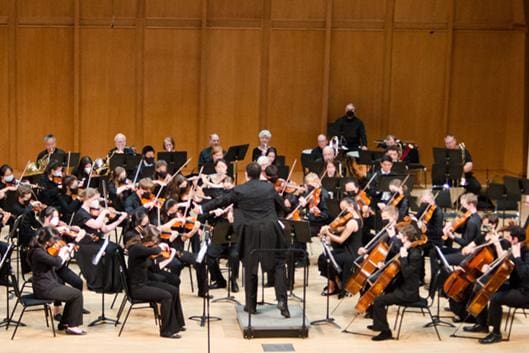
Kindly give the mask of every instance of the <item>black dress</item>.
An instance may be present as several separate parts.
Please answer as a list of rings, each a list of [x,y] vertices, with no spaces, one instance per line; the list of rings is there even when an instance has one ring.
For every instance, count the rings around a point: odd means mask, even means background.
[[[120,270],[117,254],[119,247],[116,243],[110,241],[99,263],[95,266],[92,262],[104,243],[103,234],[98,231],[87,226],[86,222],[93,218],[83,207],[74,216],[73,224],[78,226],[85,230],[87,235],[80,242],[80,247],[76,254],[76,259],[83,275],[85,278],[89,289],[97,292],[114,293],[121,291]],[[89,235],[96,235],[98,240],[93,240]]]
[[[161,304],[161,315],[160,336],[170,336],[180,330],[185,324],[178,288],[170,284],[157,281],[152,281],[148,279],[148,269],[153,265],[150,256],[159,254],[162,250],[158,247],[148,248],[142,244],[135,244],[128,249],[128,275],[131,295],[134,299],[143,300],[147,300]]]
[[[34,295],[38,298],[65,302],[61,323],[71,327],[75,327],[82,324],[82,319],[83,300],[82,291],[78,289],[66,286],[60,283],[56,271],[64,265],[61,257],[49,255],[43,248],[35,248],[30,253],[30,259],[33,276],[32,277],[32,283]]]

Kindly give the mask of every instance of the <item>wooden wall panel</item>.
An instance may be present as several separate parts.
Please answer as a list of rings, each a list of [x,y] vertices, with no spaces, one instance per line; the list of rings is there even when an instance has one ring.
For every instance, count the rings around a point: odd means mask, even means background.
[[[371,0],[367,1],[363,0],[333,0],[333,20],[384,20],[386,0]]]
[[[260,19],[262,15],[263,3],[264,0],[207,0],[208,6],[207,12],[208,14],[208,19]]]
[[[334,31],[332,36],[330,74],[329,103],[329,121],[333,121],[344,114],[345,105],[350,102],[354,103],[357,109],[357,114],[365,122],[369,143],[381,135],[382,106],[383,54],[384,36],[382,32],[374,31],[365,32],[355,31]]]
[[[8,0],[0,0],[0,17],[3,17],[7,18],[9,11],[9,4]],[[7,22],[6,20],[5,22]]]
[[[12,142],[16,144],[18,152],[18,158],[16,165],[23,167],[28,159],[34,159],[43,146],[42,137],[46,134],[52,132],[57,136],[59,146],[66,150],[72,150],[73,140],[71,132],[73,127],[73,30],[66,28],[22,28],[17,31],[17,115],[17,140]]]
[[[247,143],[253,146],[256,144],[259,125],[260,54],[260,32],[251,30],[209,30],[208,35],[208,55],[206,101],[206,117],[204,133],[208,135],[215,132],[220,135],[222,145],[226,149],[231,145]],[[201,136],[202,144],[206,142],[206,136]],[[251,161],[251,151],[247,156],[247,160]]]
[[[9,146],[10,142],[9,139],[8,101],[9,97],[8,84],[8,29],[5,27],[0,27],[0,124],[3,128],[0,131],[0,164],[3,164],[3,161],[9,161]]]
[[[144,78],[145,82],[144,103],[144,141],[154,146],[157,151],[161,149],[163,137],[172,136],[175,140],[177,150],[186,150],[196,163],[197,154],[196,145],[198,112],[198,98],[200,75],[200,51],[199,40],[200,32],[196,30],[183,30],[152,29],[146,30],[145,43],[145,65]]]
[[[449,123],[448,129],[458,137],[459,142],[465,142],[475,160],[475,168],[482,169],[499,169],[503,164],[503,153],[498,153],[498,146],[504,146],[505,139],[515,139],[511,136],[506,136],[505,119],[518,119],[510,114],[505,114],[505,109],[511,105],[515,87],[511,81],[513,74],[513,64],[520,58],[512,56],[512,34],[508,32],[471,32],[457,32],[455,36]]]
[[[128,144],[141,149],[135,142],[137,139],[134,121],[135,117],[135,96],[136,92],[135,77],[135,31],[127,29],[82,29],[81,33],[80,104],[80,148],[83,154],[99,157],[105,154],[113,145],[113,138],[116,133],[121,132],[127,136]]]
[[[507,25],[512,23],[513,19],[513,10],[512,1],[500,0],[456,0],[455,5],[456,23],[461,24],[475,24],[496,25]]]
[[[450,4],[452,0],[433,0],[429,1],[419,0],[396,0],[395,7],[395,22],[427,23],[433,24],[442,23],[446,23],[448,19],[448,15]]]
[[[135,18],[137,11],[137,2],[142,0],[80,0],[80,12],[81,18],[111,18],[113,14],[117,17],[128,18]]]
[[[301,150],[315,145],[316,137],[320,130],[324,35],[323,31],[292,31],[274,30],[271,35],[268,98],[268,127],[273,134],[274,146],[277,146],[279,154],[286,155],[288,159],[288,163],[292,163],[293,158],[299,158]]]
[[[73,17],[74,7],[74,0],[17,0],[17,11],[19,17],[23,18],[38,17],[36,18],[56,17],[62,18],[69,17]]]
[[[392,133],[405,141],[413,141],[419,143],[421,162],[429,166],[432,162],[432,147],[442,146],[445,126],[444,121],[444,97],[447,35],[443,32],[415,31],[400,31],[394,33],[391,86],[391,99],[388,131],[384,131],[381,137],[388,133]]]
[[[271,7],[271,17],[276,20],[280,19],[311,20],[323,20],[325,17],[326,0],[292,0],[288,1],[278,0],[272,0]]]
[[[153,18],[200,18],[201,14],[201,1],[195,0],[146,0],[146,17]]]

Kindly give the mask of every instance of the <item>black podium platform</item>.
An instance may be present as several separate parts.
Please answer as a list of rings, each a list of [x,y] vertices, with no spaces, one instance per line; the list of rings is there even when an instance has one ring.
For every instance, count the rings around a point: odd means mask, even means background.
[[[291,317],[287,319],[281,316],[279,309],[274,305],[258,305],[257,310],[258,314],[251,315],[251,329],[248,324],[249,314],[243,310],[243,305],[237,305],[236,308],[237,319],[243,333],[243,337],[248,339],[255,338],[290,337],[304,338],[308,337],[308,319],[303,320],[303,313],[302,306],[298,304],[290,303],[289,306]]]

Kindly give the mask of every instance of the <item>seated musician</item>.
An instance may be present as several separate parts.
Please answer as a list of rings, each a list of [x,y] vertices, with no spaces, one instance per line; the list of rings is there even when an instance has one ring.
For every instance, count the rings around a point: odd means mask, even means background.
[[[134,155],[136,154],[135,150],[131,147],[127,147],[127,140],[125,135],[121,133],[119,133],[115,135],[114,139],[115,147],[109,151],[108,155],[110,156],[114,154],[119,154]]]
[[[225,179],[229,177],[227,173],[228,169],[228,163],[223,159],[219,159],[214,162],[214,169],[215,173],[207,175],[202,176],[203,185],[202,186],[204,191],[208,196],[215,197],[223,192],[224,187],[223,182],[224,184]]]
[[[164,160],[158,160],[154,165],[154,174],[152,178],[154,183],[159,185],[157,186],[166,185],[167,183],[171,177],[168,172],[168,163]]]
[[[377,206],[382,209],[389,205],[397,208],[399,213],[398,222],[403,221],[405,216],[407,216],[409,211],[409,201],[406,195],[407,188],[405,184],[402,184],[402,181],[398,179],[392,179],[389,184],[389,190],[392,195],[389,200],[378,202]]]
[[[310,155],[313,160],[317,162],[323,162],[323,149],[330,144],[329,143],[327,136],[323,134],[319,134],[317,138],[317,147],[313,148]]]
[[[322,156],[324,164],[325,162],[334,161],[334,160],[336,156],[335,150],[330,146],[325,146],[322,151]]]
[[[266,152],[265,155],[269,160],[269,165],[275,165],[277,166],[279,162],[278,163],[277,154],[277,149],[274,147],[269,147]]]
[[[75,175],[80,182],[80,187],[86,189],[88,180],[91,174],[94,174],[93,163],[92,159],[88,156],[83,156],[79,161],[78,165],[72,170],[72,175]]]
[[[508,242],[512,252],[510,258],[515,264],[513,272],[510,275],[507,285],[500,288],[490,299],[488,311],[488,326],[492,326],[493,330],[489,335],[478,341],[483,344],[502,342],[501,325],[503,315],[502,306],[515,307],[521,307],[529,305],[529,250],[526,245],[526,233],[523,228],[515,226],[510,226],[507,233],[503,236]]]
[[[7,275],[11,274],[12,270],[11,266],[10,259],[6,259],[4,265],[0,269],[0,281],[5,283]],[[12,217],[12,215],[9,211],[0,210],[0,231],[7,225],[9,221]],[[9,244],[3,241],[0,241],[0,258],[1,260],[8,250]]]
[[[328,286],[323,290],[322,295],[331,295],[339,293],[339,297],[343,297],[345,293],[342,286],[352,274],[353,262],[362,244],[362,219],[360,214],[360,210],[355,200],[347,197],[340,201],[341,216],[348,214],[353,216],[344,225],[334,229],[328,225],[322,226],[319,234],[323,241],[329,241],[332,248],[332,254],[336,262],[342,270],[340,274],[330,263],[328,267],[327,259],[325,254],[321,254],[318,259],[318,268],[322,276],[329,279]]]
[[[54,162],[48,164],[46,168],[45,172],[40,181],[39,184],[42,188],[38,196],[40,201],[45,204],[49,206],[53,206],[57,208],[61,211],[61,204],[60,195],[62,186],[63,168],[61,164]]]
[[[155,186],[151,178],[144,178],[139,181],[138,186],[135,191],[128,196],[124,202],[124,211],[130,214],[134,211],[139,208],[144,208],[150,210],[155,207],[153,190],[154,192],[154,186]]]
[[[302,208],[306,208],[305,216],[309,221],[312,236],[318,236],[321,227],[329,222],[329,214],[326,202],[329,197],[327,192],[321,185],[321,181],[317,174],[313,173],[308,173],[304,178],[306,189],[306,193],[299,198],[299,202]],[[319,199],[316,203],[315,197],[318,193],[319,188]],[[311,197],[307,199],[311,193],[313,192]]]
[[[387,320],[387,307],[391,305],[407,304],[415,302],[420,299],[419,293],[420,279],[420,269],[422,258],[421,250],[411,244],[420,240],[421,235],[413,225],[406,225],[400,229],[398,237],[402,242],[399,252],[400,269],[399,276],[401,279],[394,290],[381,295],[374,300],[372,314],[373,312],[373,324],[367,327],[374,331],[381,332],[376,336],[372,337],[372,341],[379,341],[392,339],[392,333]]]
[[[214,133],[209,136],[209,146],[203,149],[200,153],[199,157],[198,166],[199,168],[208,163],[212,163],[213,162],[212,153],[212,149],[217,146],[220,146],[220,138],[218,134]]]
[[[397,147],[395,146],[388,146],[385,151],[385,155],[391,158],[392,162],[395,163],[400,161],[399,156],[399,152]]]
[[[58,326],[58,330],[65,330],[65,333],[71,335],[84,335],[87,333],[81,327],[83,320],[83,298],[82,291],[76,288],[70,287],[63,284],[59,281],[56,275],[57,269],[63,266],[70,256],[70,249],[65,246],[60,249],[57,256],[53,256],[49,254],[47,249],[56,243],[58,235],[57,231],[49,227],[44,227],[39,230],[36,236],[31,243],[31,249],[29,255],[29,260],[32,270],[32,284],[34,295],[40,299],[48,299],[61,302],[65,302],[65,307]]]
[[[175,255],[175,251],[159,243],[159,238],[160,232],[155,226],[149,225],[142,232],[141,236],[137,235],[129,240],[126,245],[128,252],[128,267],[127,271],[130,284],[130,290],[132,298],[140,300],[146,300],[155,302],[159,304],[161,308],[160,317],[160,336],[163,337],[176,339],[181,337],[178,333],[185,330],[185,325],[178,288],[170,284],[163,282],[150,280],[148,274],[148,269],[152,266],[152,262],[151,258],[161,254],[163,250],[169,251],[169,258],[162,261],[170,261]]]
[[[76,259],[78,264],[90,290],[104,291],[104,293],[111,293],[122,288],[119,279],[119,263],[114,255],[118,248],[118,245],[109,241],[104,251],[104,255],[96,265],[92,262],[105,243],[105,238],[107,234],[115,230],[127,217],[127,213],[116,214],[112,220],[109,209],[102,209],[100,202],[100,195],[95,189],[89,188],[82,191],[80,195],[83,202],[82,206],[75,215],[72,224],[78,226],[85,231],[87,235],[80,241],[80,247],[76,254]]]
[[[55,162],[61,165],[66,165],[67,155],[63,149],[57,148],[56,138],[53,134],[49,134],[44,137],[44,145],[45,149],[38,154],[36,160],[37,161],[43,160],[47,160],[47,163]]]
[[[79,192],[79,182],[77,178],[73,175],[69,175],[64,177],[63,182],[63,187],[62,191],[59,195],[59,202],[61,206],[61,220],[69,224],[73,216],[79,209],[82,203],[80,199]]]
[[[163,145],[162,147],[164,152],[174,152],[176,151],[175,146],[175,141],[173,137],[169,136],[168,136],[163,139]]]
[[[325,178],[341,178],[342,176],[341,172],[339,169],[339,165],[334,161],[326,161],[324,164],[324,173],[322,179]]]
[[[122,167],[118,166],[114,168],[111,174],[110,180],[108,184],[108,194],[109,202],[116,210],[120,211],[124,211],[124,202],[134,189],[134,185],[127,177],[126,170]]]
[[[463,165],[463,170],[464,176],[463,185],[466,191],[474,194],[479,195],[481,189],[481,185],[478,180],[474,176],[472,171],[473,169],[473,161],[470,153],[466,147],[462,144],[458,144],[458,143],[454,135],[447,134],[444,139],[446,149],[460,150],[462,154],[464,164]]]
[[[0,167],[0,190],[4,193],[9,190],[14,191],[16,190],[15,185],[16,187],[17,181],[13,173],[13,169],[9,165],[5,164]]]
[[[257,159],[261,156],[266,156],[268,151],[268,149],[270,146],[270,141],[272,137],[271,131],[267,130],[261,130],[258,135],[259,141],[259,146],[255,147],[252,152],[252,161],[257,161]]]

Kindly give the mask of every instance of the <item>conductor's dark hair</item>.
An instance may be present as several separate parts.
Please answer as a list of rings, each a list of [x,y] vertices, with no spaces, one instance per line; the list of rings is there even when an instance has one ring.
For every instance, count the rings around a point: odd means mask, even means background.
[[[258,163],[254,162],[252,162],[248,164],[246,168],[246,172],[249,178],[252,179],[259,179],[261,172],[261,167]]]

